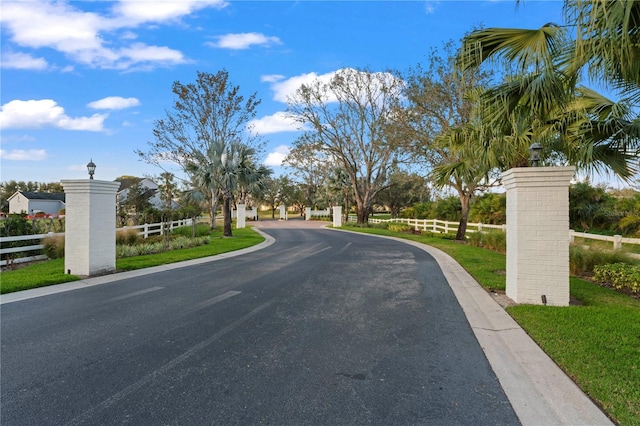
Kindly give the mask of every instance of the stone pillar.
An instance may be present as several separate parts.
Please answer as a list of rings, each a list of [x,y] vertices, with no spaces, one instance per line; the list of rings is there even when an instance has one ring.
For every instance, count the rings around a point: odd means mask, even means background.
[[[238,229],[245,228],[246,214],[246,209],[245,204],[238,204],[237,215],[236,228]]]
[[[286,208],[284,205],[280,205],[282,206],[279,206],[279,219],[281,220],[285,220],[287,219],[286,214]]]
[[[252,209],[251,216],[255,222],[256,221],[258,220],[258,211],[257,207],[253,207]]]
[[[306,207],[305,210],[305,220],[311,220],[311,211],[312,211],[311,207]]]
[[[338,227],[342,226],[342,206],[333,206],[333,227]]]
[[[536,304],[544,304],[556,306],[569,306],[569,203],[568,188],[574,173],[574,167],[529,167],[510,169],[503,174],[503,181],[507,194],[507,216],[506,237],[507,241],[506,294],[517,303]]]
[[[64,189],[66,202],[65,259],[65,273],[82,276],[91,276],[115,271],[116,247],[115,237],[116,229],[116,194],[121,182],[84,179],[82,180],[61,180]]]

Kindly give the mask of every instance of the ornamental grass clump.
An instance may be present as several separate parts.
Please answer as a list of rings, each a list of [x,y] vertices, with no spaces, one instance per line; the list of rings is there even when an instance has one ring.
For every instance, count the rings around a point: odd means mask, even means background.
[[[138,243],[140,239],[137,230],[129,228],[123,228],[116,231],[116,245],[128,245],[132,246]]]
[[[597,265],[594,269],[594,279],[599,282],[609,285],[618,290],[626,290],[640,295],[640,265],[632,265],[625,263],[613,263],[615,264]]]
[[[577,245],[569,245],[570,274],[577,276],[582,276],[592,274],[596,265],[601,265],[619,263],[633,264],[634,262],[626,252],[618,250],[613,251],[609,250],[602,250],[592,247],[588,248]]]
[[[134,245],[116,245],[116,257],[121,258],[160,253],[169,250],[175,250],[194,247],[209,244],[210,240],[209,236],[198,237],[194,239],[181,236],[175,237],[169,242],[168,246],[162,241],[150,242]]]
[[[44,254],[50,259],[54,259],[63,258],[65,253],[65,239],[64,235],[55,235],[53,236],[48,236],[43,239],[42,242]]]
[[[177,227],[172,230],[172,235],[178,235],[191,238],[193,231],[193,226],[183,226],[181,227]],[[200,237],[207,236],[211,234],[210,228],[208,224],[197,224],[195,227],[195,237]]]
[[[389,223],[388,227],[387,229],[393,232],[400,232],[402,233],[409,232],[413,229],[412,226],[406,224],[398,223]]]
[[[492,230],[490,231],[469,233],[467,240],[470,245],[483,248],[504,254],[506,253],[506,232]]]

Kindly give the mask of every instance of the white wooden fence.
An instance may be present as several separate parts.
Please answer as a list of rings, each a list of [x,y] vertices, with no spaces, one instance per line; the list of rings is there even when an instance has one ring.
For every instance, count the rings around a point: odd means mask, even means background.
[[[441,233],[457,232],[459,222],[451,222],[434,219],[408,219],[404,218],[390,219],[385,219],[369,218],[369,223],[386,223],[390,222],[407,224],[411,226],[416,230]],[[640,244],[640,238],[627,238],[619,235],[609,236],[577,232],[570,230],[570,242],[573,243],[576,237],[595,240],[611,242],[615,250],[622,248],[622,244]],[[490,229],[498,229],[506,232],[506,225],[493,225],[478,223],[467,223],[467,232],[481,232]],[[355,216],[350,216],[349,221],[355,221]]]
[[[320,210],[310,210],[310,217],[327,217],[331,216],[330,208],[326,208],[328,209]]]
[[[27,246],[0,248],[0,255],[15,253],[22,253],[31,251],[44,249],[44,246],[40,241],[47,237],[64,236],[64,233],[51,233],[46,234],[28,235],[21,236],[3,237],[0,238],[0,247],[6,243],[20,241],[31,241],[35,243]],[[167,228],[171,231],[177,227],[188,226],[192,226],[192,219],[184,219],[165,223],[167,222],[140,225],[136,226],[117,228],[115,232],[130,229],[137,230],[137,234],[146,239],[150,236],[158,234],[162,236]],[[37,260],[42,260],[48,258],[44,255],[36,255],[12,259],[11,263],[22,263]],[[7,260],[0,260],[0,266],[7,266]]]

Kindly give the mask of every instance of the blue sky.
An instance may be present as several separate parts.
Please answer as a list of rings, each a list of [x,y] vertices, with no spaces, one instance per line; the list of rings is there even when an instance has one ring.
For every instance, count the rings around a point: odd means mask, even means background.
[[[1,11],[0,180],[29,180],[43,182],[87,178],[86,165],[91,158],[97,164],[96,179],[112,180],[121,175],[158,176],[163,170],[140,161],[134,151],[153,141],[152,130],[154,121],[163,118],[173,99],[172,82],[192,83],[198,71],[214,73],[225,67],[231,80],[247,96],[255,92],[262,101],[254,125],[267,142],[263,161],[276,170],[288,147],[298,136],[294,126],[283,119],[287,96],[301,84],[344,68],[368,68],[374,71],[405,70],[425,61],[430,49],[450,40],[460,40],[473,26],[535,28],[549,22],[562,23],[562,1],[514,1],[232,1],[206,0],[154,1],[2,1]]]

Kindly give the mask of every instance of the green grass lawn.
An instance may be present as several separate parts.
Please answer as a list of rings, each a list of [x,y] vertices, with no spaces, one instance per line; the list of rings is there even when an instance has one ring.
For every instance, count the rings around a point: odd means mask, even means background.
[[[507,308],[508,312],[538,344],[601,408],[621,425],[640,425],[640,301],[590,282],[572,277],[570,283],[570,295],[581,304],[577,306],[559,307],[520,305]],[[354,231],[405,238],[433,246],[452,256],[486,289],[505,289],[506,256],[476,247],[441,238],[408,234],[402,234],[380,229],[346,226],[342,228]]]
[[[233,238],[222,238],[220,230],[213,233],[209,244],[196,247],[170,251],[149,255],[138,256],[116,259],[116,271],[125,271],[139,269],[220,254],[252,246],[264,241],[265,239],[251,228],[233,229]],[[64,274],[64,259],[56,259],[35,264],[12,271],[3,271],[0,275],[0,293],[6,293],[67,282],[79,280],[78,276]]]

